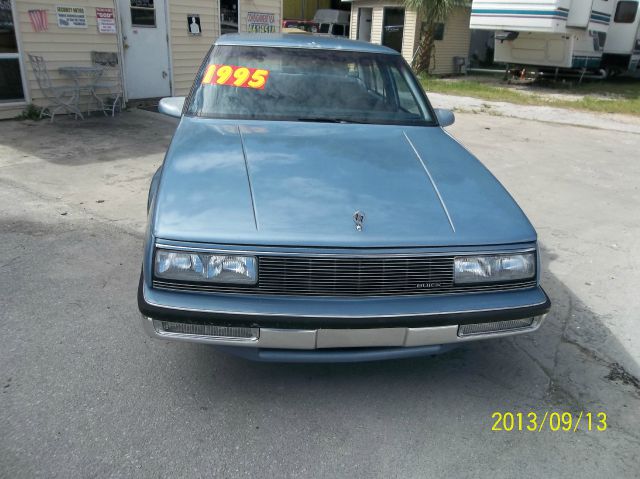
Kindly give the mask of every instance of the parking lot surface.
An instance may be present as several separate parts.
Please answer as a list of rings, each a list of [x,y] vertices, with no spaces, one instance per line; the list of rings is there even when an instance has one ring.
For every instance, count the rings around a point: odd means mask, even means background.
[[[373,363],[322,365],[252,363],[226,355],[209,346],[153,341],[142,334],[136,304],[148,183],[161,162],[176,122],[153,113],[133,111],[112,119],[95,117],[83,123],[58,117],[55,122],[0,122],[0,477],[486,477],[639,477],[640,423],[640,268],[636,253],[640,248],[639,134],[480,114],[460,114],[450,131],[481,159],[512,193],[538,230],[544,265],[543,285],[554,303],[545,325],[534,334],[467,345],[438,357]],[[492,412],[538,412],[607,413],[607,431],[587,430],[585,423],[575,431],[492,431]]]

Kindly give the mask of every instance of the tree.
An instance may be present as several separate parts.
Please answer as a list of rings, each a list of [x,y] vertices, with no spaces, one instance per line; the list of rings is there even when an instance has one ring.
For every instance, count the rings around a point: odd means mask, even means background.
[[[419,44],[413,62],[412,66],[416,73],[428,73],[431,65],[431,61],[433,53],[435,36],[435,31],[438,23],[444,23],[454,8],[459,7],[466,6],[469,2],[465,0],[404,0],[405,6],[410,9],[415,10],[421,23],[418,27],[421,31],[420,35]]]

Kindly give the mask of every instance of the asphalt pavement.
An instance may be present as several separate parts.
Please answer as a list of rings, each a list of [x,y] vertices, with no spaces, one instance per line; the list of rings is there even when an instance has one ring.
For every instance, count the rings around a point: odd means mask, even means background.
[[[84,122],[61,118],[53,122],[0,122],[0,478],[54,477],[416,477],[608,477],[636,479],[640,474],[637,456],[640,447],[640,294],[640,268],[636,253],[640,248],[640,203],[638,150],[640,135],[626,131],[606,130],[482,114],[461,114],[450,131],[483,160],[515,197],[539,231],[544,267],[543,285],[554,304],[543,328],[531,335],[474,343],[436,357],[371,363],[322,365],[254,363],[231,357],[209,346],[155,341],[142,334],[136,304],[148,182],[161,161],[176,123],[155,113],[134,111],[112,119],[95,117]],[[492,431],[494,412],[536,413],[540,416],[552,412],[593,413],[592,431],[584,421],[576,430]],[[607,413],[607,429],[598,432],[597,412]]]

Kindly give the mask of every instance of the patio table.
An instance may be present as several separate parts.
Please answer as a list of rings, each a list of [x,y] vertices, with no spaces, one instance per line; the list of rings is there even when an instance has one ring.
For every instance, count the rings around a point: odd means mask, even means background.
[[[73,80],[74,84],[74,105],[81,118],[84,118],[80,112],[79,105],[79,98],[83,91],[85,91],[94,98],[95,98],[98,103],[103,103],[102,102],[95,92],[95,85],[100,79],[104,70],[104,66],[65,66],[58,69],[60,74]]]

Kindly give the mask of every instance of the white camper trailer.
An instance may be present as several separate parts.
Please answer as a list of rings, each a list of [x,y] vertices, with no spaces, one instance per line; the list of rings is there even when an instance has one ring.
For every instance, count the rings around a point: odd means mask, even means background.
[[[495,31],[495,43],[494,60],[513,65],[527,65],[557,69],[598,70],[602,68],[603,53],[608,52],[610,27],[615,6],[621,3],[635,3],[637,8],[638,0],[522,0],[518,1],[502,0],[473,0],[470,27],[474,29],[490,30]],[[628,30],[633,29],[634,47],[638,47],[636,40],[638,24],[636,18],[636,23],[620,31],[616,36],[627,38]],[[626,52],[631,62],[631,46],[625,44]],[[624,42],[616,40],[616,45]],[[609,53],[617,55],[617,50]],[[628,13],[625,18],[631,17]]]
[[[627,70],[634,71],[640,68],[640,17],[639,4],[638,0],[618,0],[613,15],[612,21],[608,32],[603,55],[603,61],[602,65],[610,70]]]

